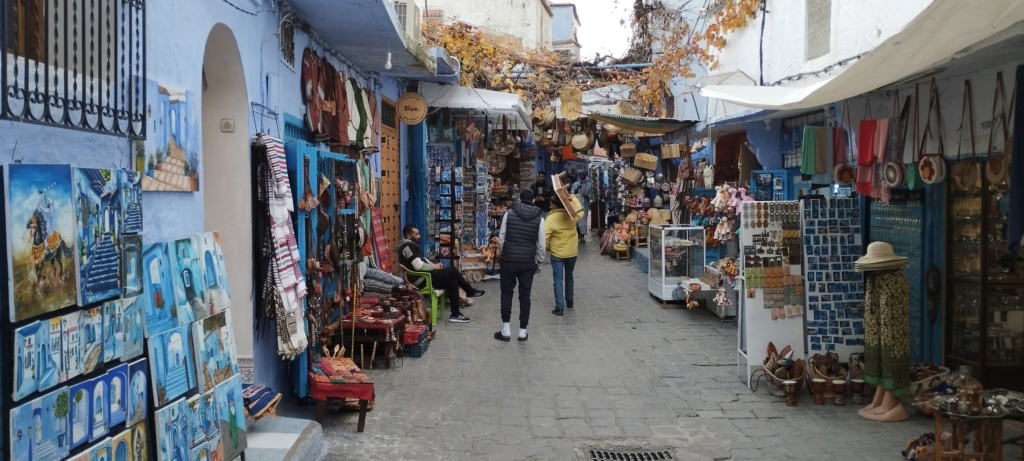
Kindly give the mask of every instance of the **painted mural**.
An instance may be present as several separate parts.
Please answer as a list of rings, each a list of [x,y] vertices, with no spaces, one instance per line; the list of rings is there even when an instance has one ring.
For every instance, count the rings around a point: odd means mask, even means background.
[[[137,170],[143,171],[142,188],[147,191],[196,192],[199,188],[200,117],[198,95],[171,85],[147,80],[147,136],[145,142],[137,142],[135,148]]]
[[[186,461],[190,459],[191,451],[189,436],[189,424],[188,409],[185,399],[180,399],[155,412],[155,429],[157,448],[157,461]]]
[[[71,185],[71,168],[66,165],[9,164],[4,167],[5,209],[7,227],[8,273],[8,289],[10,300],[9,318],[13,321],[25,320],[75,304],[78,300],[78,286],[76,282],[76,224]]]
[[[132,461],[147,461],[149,450],[148,446],[149,436],[147,430],[147,422],[142,421],[132,427],[131,430],[132,434],[131,438],[132,444],[132,455],[130,459]]]
[[[121,282],[123,289],[123,296],[126,298],[138,296],[142,294],[144,289],[143,264],[143,250],[142,237],[139,235],[124,235],[122,238],[121,255]]]
[[[70,402],[69,423],[70,443],[69,448],[74,449],[88,442],[91,438],[92,422],[92,406],[93,402],[92,395],[94,388],[92,381],[85,381],[75,385],[70,388]]]
[[[106,376],[108,395],[109,414],[108,421],[108,426],[113,427],[122,423],[126,422],[128,410],[129,368],[129,364],[122,364],[110,370]]]
[[[122,220],[122,224],[121,229],[123,234],[143,234],[142,191],[142,174],[138,172],[125,170],[118,170],[121,192],[120,196],[121,200]]]
[[[247,446],[245,412],[242,394],[242,385],[240,376],[236,375],[216,387],[216,396],[215,401],[217,405],[221,432],[221,444],[223,459],[233,459],[241,454]]]
[[[103,307],[94,307],[96,308],[82,310],[81,321],[79,328],[79,337],[81,345],[82,357],[81,356],[82,364],[81,374],[87,374],[93,372],[103,362],[104,338]]]
[[[122,320],[123,342],[123,347],[121,357],[122,361],[130,360],[142,355],[145,351],[144,337],[145,325],[145,312],[143,308],[144,298],[140,297],[131,297],[122,300],[123,312]]]
[[[111,461],[111,438],[106,438],[101,442],[89,448],[88,452],[90,461]]]
[[[105,302],[102,306],[103,312],[103,362],[109,362],[121,358],[123,354],[125,333],[124,327],[123,308],[122,300],[117,299]]]
[[[79,286],[78,291],[78,304],[84,306],[122,296],[119,273],[120,269],[121,205],[120,186],[117,170],[100,169],[72,168],[72,173],[74,206],[76,218],[78,259],[76,267]]]
[[[197,378],[200,391],[204,392],[213,389],[219,384],[229,379],[238,373],[237,357],[233,333],[231,310],[229,309],[194,323],[192,329],[196,358]]]
[[[169,243],[169,247],[172,271],[172,277],[176,298],[180,307],[191,309],[194,320],[201,319],[211,315],[206,303],[206,289],[199,260],[199,256],[196,243],[194,238],[174,240]]]
[[[94,442],[107,434],[109,427],[109,408],[108,404],[109,400],[107,375],[105,375],[91,380],[93,388],[91,397],[93,402],[91,410],[92,425],[90,433],[90,442]]]
[[[62,381],[66,381],[74,378],[82,374],[83,370],[83,360],[84,354],[81,335],[82,335],[81,325],[83,316],[81,311],[77,311],[66,314],[61,318],[62,371],[64,375]]]
[[[148,338],[162,333],[172,328],[190,324],[194,319],[191,310],[185,301],[186,309],[180,309],[175,297],[169,248],[169,244],[165,242],[146,244],[143,251],[144,306],[146,314],[145,333]]]
[[[199,255],[199,260],[204,280],[204,284],[207,288],[207,303],[211,315],[230,307],[231,300],[227,274],[219,232],[198,233],[196,237]]]
[[[70,440],[68,440],[69,392],[68,388],[61,388],[53,392],[11,410],[10,415],[10,459],[21,461],[43,461],[63,459],[69,454]]]
[[[148,342],[150,369],[150,376],[153,388],[155,406],[161,406],[191,390],[196,384],[195,370],[193,362],[193,356],[189,337],[190,331],[188,326],[174,328],[155,336],[151,336]]]
[[[131,430],[125,430],[112,438],[111,443],[112,454],[111,461],[133,461],[132,454],[132,435]]]
[[[149,371],[147,359],[141,359],[133,362],[129,366],[129,382],[127,392],[127,410],[126,417],[128,426],[133,426],[145,420],[148,408],[148,396],[149,388],[148,375]]]

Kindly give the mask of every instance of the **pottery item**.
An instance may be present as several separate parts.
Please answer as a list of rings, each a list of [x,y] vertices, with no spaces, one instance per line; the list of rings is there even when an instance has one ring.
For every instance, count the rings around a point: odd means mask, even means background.
[[[834,405],[841,406],[845,404],[844,399],[845,398],[846,382],[845,380],[832,380],[832,389],[834,393],[833,400]]]
[[[863,404],[864,381],[863,379],[851,379],[852,403],[857,404]]]
[[[786,405],[791,407],[793,406],[797,406],[797,382],[793,380],[787,380],[783,382],[783,388],[785,395]]]
[[[813,403],[816,405],[824,405],[825,401],[824,394],[826,386],[826,380],[819,378],[815,378],[811,380],[811,388],[814,398]]]

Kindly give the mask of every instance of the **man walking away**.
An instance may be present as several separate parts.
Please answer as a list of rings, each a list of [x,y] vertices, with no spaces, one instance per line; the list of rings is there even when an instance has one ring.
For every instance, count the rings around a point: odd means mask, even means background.
[[[575,220],[569,215],[559,197],[556,195],[551,198],[551,210],[545,221],[545,238],[548,249],[551,253],[551,264],[554,287],[555,309],[551,312],[555,315],[562,316],[565,307],[573,308],[574,286],[573,271],[577,259],[579,242]]]
[[[460,312],[460,304],[459,287],[464,290],[468,298],[477,298],[484,295],[486,291],[476,289],[465,280],[460,271],[453,267],[446,267],[441,264],[436,264],[426,259],[420,246],[416,243],[420,238],[419,230],[415,226],[408,225],[403,228],[403,240],[396,249],[399,258],[399,262],[403,267],[418,271],[429,272],[431,276],[432,288],[444,290],[447,295],[450,312],[449,321],[453,323],[467,323],[471,320]]]
[[[591,185],[585,169],[577,169],[577,181],[572,185],[571,193],[577,196],[580,201],[583,208],[583,217],[576,223],[579,243],[586,243],[586,238],[589,215],[591,192]]]
[[[533,205],[534,194],[532,190],[526,189],[519,194],[521,202],[515,204],[506,213],[499,232],[501,303],[502,330],[494,334],[495,340],[510,341],[510,323],[513,291],[519,285],[520,322],[518,340],[525,342],[528,338],[527,328],[529,321],[531,302],[531,291],[534,275],[540,270],[545,254],[544,218],[540,209]]]

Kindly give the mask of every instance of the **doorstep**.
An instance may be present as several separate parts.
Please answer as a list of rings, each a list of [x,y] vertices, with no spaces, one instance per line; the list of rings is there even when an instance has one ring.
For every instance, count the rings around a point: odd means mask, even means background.
[[[322,427],[319,423],[306,419],[277,416],[271,416],[254,423],[247,433],[247,441],[248,447],[245,451],[246,461],[290,461],[294,460],[311,461],[318,461],[322,459],[325,453],[325,444]]]

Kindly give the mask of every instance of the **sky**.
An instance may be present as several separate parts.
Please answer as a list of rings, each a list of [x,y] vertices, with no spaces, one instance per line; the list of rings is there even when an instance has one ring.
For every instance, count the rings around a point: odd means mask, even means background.
[[[582,47],[581,57],[585,62],[594,59],[595,52],[601,55],[610,54],[617,59],[625,53],[629,46],[630,32],[629,21],[633,0],[554,0],[553,3],[572,3],[576,5],[576,9],[581,23],[578,38]]]

